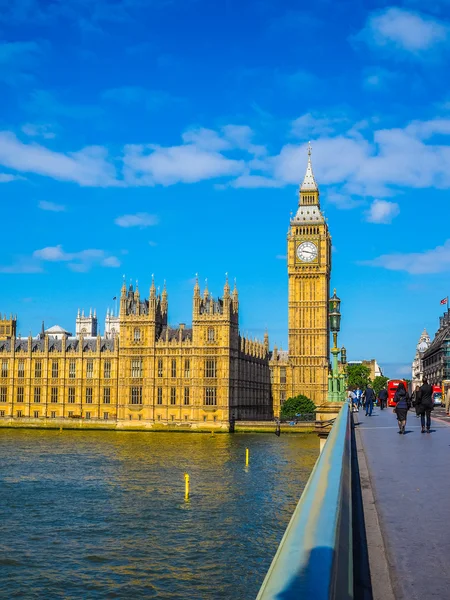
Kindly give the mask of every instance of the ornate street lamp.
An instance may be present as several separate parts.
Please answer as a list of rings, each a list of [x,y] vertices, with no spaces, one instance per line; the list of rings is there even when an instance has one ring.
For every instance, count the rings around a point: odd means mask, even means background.
[[[337,349],[337,335],[340,330],[341,315],[340,308],[341,300],[337,297],[335,288],[333,296],[329,301],[329,316],[330,330],[333,334],[333,347]]]
[[[341,301],[336,293],[336,288],[333,294],[329,301],[329,324],[330,330],[333,335],[333,346],[331,349],[332,357],[332,371],[329,380],[329,388],[328,401],[341,402],[345,400],[345,390],[346,380],[345,373],[339,374],[338,359],[339,354],[341,353],[341,362],[344,366],[347,361],[345,348],[339,349],[337,340],[340,329],[341,321],[341,316],[340,307]]]

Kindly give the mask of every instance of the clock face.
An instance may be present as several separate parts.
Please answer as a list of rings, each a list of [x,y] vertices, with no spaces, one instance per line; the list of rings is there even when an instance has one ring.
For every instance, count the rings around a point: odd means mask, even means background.
[[[312,242],[307,241],[300,244],[297,248],[297,255],[298,259],[304,262],[312,262],[317,258],[318,254],[318,250],[316,245]]]

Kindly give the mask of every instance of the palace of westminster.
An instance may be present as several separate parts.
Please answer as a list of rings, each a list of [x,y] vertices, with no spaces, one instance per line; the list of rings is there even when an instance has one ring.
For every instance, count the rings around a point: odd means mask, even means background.
[[[325,403],[328,388],[329,358],[328,307],[331,265],[331,240],[328,227],[320,208],[319,190],[313,174],[309,149],[306,174],[299,191],[298,209],[291,219],[287,239],[288,293],[288,351],[270,350],[268,335],[260,342],[242,337],[239,331],[239,303],[236,285],[232,291],[226,279],[221,299],[214,299],[206,288],[202,294],[197,280],[194,289],[191,329],[181,323],[176,329],[168,326],[168,295],[165,287],[160,295],[152,279],[148,300],[141,297],[138,287],[122,285],[119,315],[107,312],[104,337],[97,334],[97,315],[78,312],[75,336],[59,327],[52,327],[35,337],[21,337],[16,335],[16,317],[0,317],[0,426],[34,425],[39,426],[174,429],[180,428],[228,430],[235,420],[271,419],[278,415],[284,399],[303,393],[317,404]]]

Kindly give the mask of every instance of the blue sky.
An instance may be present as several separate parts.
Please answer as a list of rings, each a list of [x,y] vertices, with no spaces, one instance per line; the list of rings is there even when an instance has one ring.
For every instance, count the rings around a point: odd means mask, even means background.
[[[343,301],[342,340],[351,360],[376,357],[389,376],[406,375],[423,326],[433,335],[441,312],[439,301],[450,292],[449,188],[450,184],[450,95],[447,66],[450,56],[450,1],[413,0],[399,3],[319,0],[305,3],[272,0],[216,3],[203,0],[57,0],[0,0],[0,196],[2,216],[2,244],[0,250],[1,312],[17,312],[21,335],[38,332],[42,318],[48,326],[58,323],[73,331],[77,307],[96,307],[102,324],[106,309],[119,292],[123,274],[139,282],[141,294],[147,294],[153,272],[159,285],[167,279],[170,323],[190,322],[193,280],[196,272],[216,296],[221,293],[226,273],[236,278],[240,294],[241,332],[261,338],[267,326],[272,344],[287,346],[287,280],[285,258],[289,214],[296,209],[298,187],[306,167],[306,143],[312,141],[314,171],[320,187],[322,207],[328,219],[334,246],[332,282]]]

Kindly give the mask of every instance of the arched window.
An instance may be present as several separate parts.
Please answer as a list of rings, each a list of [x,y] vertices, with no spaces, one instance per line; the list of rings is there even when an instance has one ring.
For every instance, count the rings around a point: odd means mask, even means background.
[[[214,328],[209,328],[208,331],[207,338],[209,342],[213,342],[215,339],[215,332]]]
[[[141,337],[141,332],[139,328],[135,328],[134,331],[134,341],[140,341]]]

